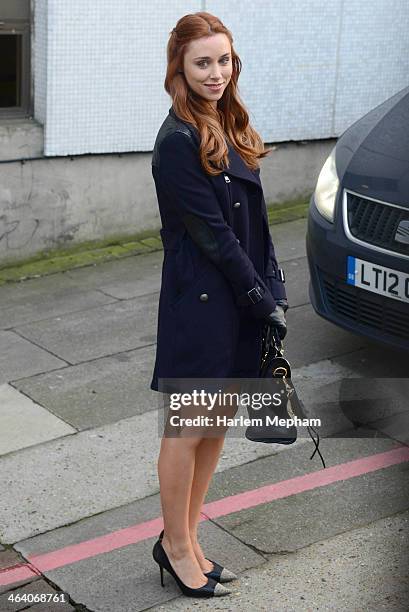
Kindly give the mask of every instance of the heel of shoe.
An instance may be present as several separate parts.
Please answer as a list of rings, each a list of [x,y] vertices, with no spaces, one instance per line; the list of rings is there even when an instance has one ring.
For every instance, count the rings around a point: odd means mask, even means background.
[[[161,578],[161,585],[164,586],[163,577],[163,569],[166,569],[173,577],[184,595],[192,597],[211,597],[227,595],[231,593],[231,591],[222,586],[222,585],[212,578],[207,578],[207,582],[202,587],[194,588],[185,585],[176,573],[169,561],[166,552],[158,539],[153,548],[153,557],[156,562],[159,565]]]
[[[161,547],[159,542],[156,542],[153,548],[152,554],[153,558],[155,561],[159,566],[160,572],[161,586],[164,587],[164,582],[163,561],[163,555],[161,555]]]

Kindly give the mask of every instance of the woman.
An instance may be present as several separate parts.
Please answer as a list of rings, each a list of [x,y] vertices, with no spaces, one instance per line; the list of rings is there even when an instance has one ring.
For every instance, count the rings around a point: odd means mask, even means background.
[[[271,239],[257,160],[267,155],[262,140],[248,122],[248,115],[237,93],[237,83],[242,63],[233,48],[231,32],[216,18],[205,11],[182,17],[172,31],[167,49],[168,61],[165,88],[172,98],[172,107],[157,135],[152,158],[152,168],[162,224],[161,235],[164,247],[164,257],[158,319],[156,360],[150,389],[164,392],[173,388],[169,379],[188,378],[250,378],[258,376],[263,328],[267,323],[276,327],[282,338],[286,332],[285,313],[287,306],[283,272],[278,268]],[[200,511],[224,442],[224,434],[215,437],[201,436],[162,437],[158,468],[164,527],[152,554],[160,567],[162,578],[164,566],[173,576],[185,595],[198,597],[221,596],[231,592],[220,584],[236,578],[235,574],[206,558],[197,538]]]

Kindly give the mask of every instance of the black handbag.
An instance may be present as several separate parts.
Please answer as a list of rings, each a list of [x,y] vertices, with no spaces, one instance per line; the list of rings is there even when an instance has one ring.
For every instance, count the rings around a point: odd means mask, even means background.
[[[279,393],[281,397],[281,403],[276,406],[268,405],[256,410],[249,406],[247,408],[249,416],[254,422],[247,427],[245,437],[251,441],[266,443],[293,444],[297,438],[297,429],[295,424],[291,423],[297,417],[301,420],[305,415],[291,379],[291,366],[288,360],[283,356],[284,350],[283,345],[275,329],[271,325],[267,325],[263,328],[262,341],[262,353],[259,371],[259,378],[271,378],[274,393]],[[325,463],[319,448],[319,434],[311,425],[307,425],[308,432],[315,445],[315,449],[310,458],[311,459],[318,453],[325,469]],[[261,418],[262,424],[258,423]]]

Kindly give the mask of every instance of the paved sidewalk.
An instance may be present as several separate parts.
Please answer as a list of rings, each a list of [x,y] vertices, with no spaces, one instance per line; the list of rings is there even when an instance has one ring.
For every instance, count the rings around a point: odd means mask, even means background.
[[[264,554],[266,561],[262,566],[243,572],[238,582],[232,583],[232,595],[218,600],[216,609],[267,612],[278,610],[285,612],[320,610],[368,610],[372,612],[396,610],[406,610],[409,599],[409,584],[407,566],[409,523],[409,511],[381,520],[310,545],[291,553]],[[186,600],[180,597],[165,604],[149,608],[151,612],[163,610],[171,612],[186,610]],[[200,610],[215,610],[214,601],[200,602]],[[165,581],[167,586],[172,580],[169,576]]]
[[[382,379],[407,380],[407,364],[401,353],[381,348],[335,327],[315,315],[309,302],[304,219],[271,227],[271,233],[287,278],[289,332],[285,344],[298,390],[308,411],[321,401],[327,425],[321,445],[329,469],[324,471],[317,457],[310,461],[312,443],[303,433],[292,447],[249,443],[245,438],[228,438],[208,494],[200,531],[206,553],[239,574],[240,580],[232,584],[232,596],[208,602],[183,598],[168,573],[162,590],[151,550],[161,524],[156,464],[158,449],[158,394],[149,389],[155,351],[156,323],[162,252],[136,256],[0,287],[0,611],[27,609],[57,611],[136,612],[140,610],[215,609],[262,610],[406,610],[408,598],[407,531],[409,500],[408,473],[408,411],[394,406],[378,406],[382,393]],[[351,403],[344,400],[350,378],[373,379],[369,393],[371,413],[351,413]],[[65,595],[65,602],[34,603],[33,594],[61,597]],[[18,603],[9,601],[10,594],[32,595]]]

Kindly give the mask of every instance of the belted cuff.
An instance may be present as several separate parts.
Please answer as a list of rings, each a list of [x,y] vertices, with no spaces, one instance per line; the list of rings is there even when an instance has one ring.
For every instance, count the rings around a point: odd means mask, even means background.
[[[252,304],[256,304],[263,299],[263,292],[262,288],[258,285],[257,285],[251,289],[243,294],[239,295],[237,299],[237,304],[241,306],[251,305]]]
[[[256,284],[255,286],[246,292],[240,295],[236,299],[237,306],[249,307],[249,314],[257,318],[263,318],[275,309],[276,305],[274,298],[263,284]]]

